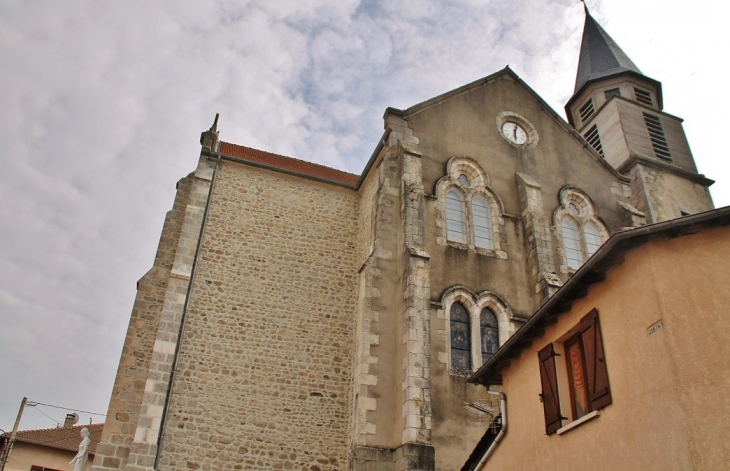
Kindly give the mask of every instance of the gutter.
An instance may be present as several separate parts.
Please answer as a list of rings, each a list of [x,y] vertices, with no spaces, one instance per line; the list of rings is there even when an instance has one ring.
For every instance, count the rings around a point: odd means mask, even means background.
[[[502,427],[495,439],[475,467],[475,471],[479,471],[485,465],[487,461],[492,455],[501,441],[502,441],[507,432],[508,424],[506,402],[506,395],[502,392],[491,391],[489,389],[486,393],[500,396],[500,410],[502,417]]]
[[[169,410],[169,406],[172,396],[174,383],[178,366],[183,337],[190,301],[192,295],[193,283],[199,258],[203,240],[203,236],[207,221],[217,175],[221,162],[221,153],[205,152],[208,150],[204,148],[202,154],[209,156],[212,154],[217,154],[217,160],[214,168],[200,231],[194,259],[192,264],[189,284],[183,309],[177,343],[166,396],[160,426],[157,442],[157,446],[153,468],[154,470],[158,469],[163,444],[165,436],[164,432]]]

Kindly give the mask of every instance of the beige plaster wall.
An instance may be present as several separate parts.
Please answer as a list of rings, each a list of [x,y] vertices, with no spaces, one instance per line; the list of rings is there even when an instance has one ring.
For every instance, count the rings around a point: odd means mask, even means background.
[[[176,379],[170,404],[160,469],[298,469],[341,470],[347,458],[350,431],[354,316],[356,298],[358,193],[331,185],[223,161],[216,180],[191,297]]]
[[[13,446],[11,453],[5,467],[5,471],[29,471],[32,466],[40,466],[53,469],[62,470],[72,469],[68,462],[77,454],[74,452],[20,442],[16,442]],[[93,455],[90,455],[86,469],[90,468],[93,461]]]
[[[730,229],[721,228],[690,236],[659,240],[629,252],[622,264],[609,271],[606,280],[590,288],[588,296],[580,300],[513,362],[504,373],[504,389],[507,395],[509,431],[484,469],[567,469],[716,470],[725,469],[730,456],[725,430],[730,414],[730,401],[725,393],[730,385],[730,322],[727,317],[730,300],[726,287],[730,278],[730,242]],[[599,416],[562,435],[546,436],[542,405],[538,396],[541,390],[537,350],[560,338],[594,307],[599,310],[606,359],[613,402],[601,411]],[[651,335],[646,329],[661,320],[665,326]],[[568,391],[560,390],[561,399]]]

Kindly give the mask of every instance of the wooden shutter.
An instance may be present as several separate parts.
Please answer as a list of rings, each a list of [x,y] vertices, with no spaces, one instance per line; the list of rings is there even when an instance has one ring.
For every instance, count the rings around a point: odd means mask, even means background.
[[[592,410],[600,409],[608,405],[612,402],[600,327],[597,310],[593,309],[580,321],[580,332],[584,349],[588,382],[588,399]]]
[[[564,418],[561,416],[559,399],[555,360],[555,354],[552,342],[538,352],[542,390],[541,398],[543,403],[546,428],[546,434],[550,435],[559,429],[562,425],[561,420]]]

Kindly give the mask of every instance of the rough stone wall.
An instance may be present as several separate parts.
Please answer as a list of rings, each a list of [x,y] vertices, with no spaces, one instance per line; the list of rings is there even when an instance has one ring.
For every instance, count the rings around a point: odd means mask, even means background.
[[[358,194],[354,191],[235,163],[223,162],[216,180],[194,280],[178,368],[170,405],[159,469],[301,469],[314,471],[339,470],[345,466],[349,445],[354,317],[356,299]]]
[[[682,213],[693,214],[709,210],[714,208],[712,200],[706,187],[700,184],[659,169],[639,164],[632,167],[630,174],[632,181],[630,202],[639,210],[646,214],[649,222],[658,222],[675,218],[682,216]]]
[[[167,213],[153,267],[138,281],[137,292],[112,393],[102,438],[97,450],[95,465],[108,469],[122,469],[126,464],[138,420],[153,352],[153,347],[161,316],[164,300],[189,197],[194,179],[191,175],[178,181],[176,196],[171,210]]]

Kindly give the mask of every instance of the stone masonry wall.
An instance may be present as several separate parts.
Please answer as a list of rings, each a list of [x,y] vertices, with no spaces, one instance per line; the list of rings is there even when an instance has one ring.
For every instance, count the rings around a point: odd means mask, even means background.
[[[349,449],[354,318],[356,304],[358,193],[347,189],[224,161],[218,171],[196,271],[160,459],[160,470],[289,469],[319,471],[344,469]]]
[[[176,197],[172,209],[167,213],[153,266],[138,282],[137,293],[131,316],[111,397],[104,429],[97,451],[94,464],[103,469],[121,469],[126,465],[139,414],[153,352],[153,346],[159,325],[170,274],[193,181],[192,175],[178,181]]]

